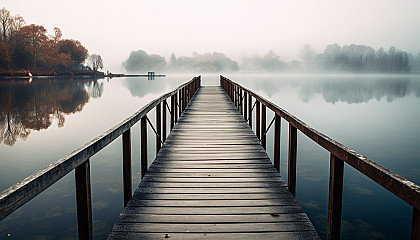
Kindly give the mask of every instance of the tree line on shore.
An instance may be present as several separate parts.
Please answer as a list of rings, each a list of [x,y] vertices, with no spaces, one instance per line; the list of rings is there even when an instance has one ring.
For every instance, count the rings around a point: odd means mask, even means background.
[[[173,52],[169,59],[168,63],[165,58],[157,54],[148,54],[143,50],[131,51],[127,60],[122,64],[127,72],[152,71],[166,71],[164,70],[175,72],[210,72],[231,71],[235,71],[239,70],[238,63],[229,58],[222,53],[217,53],[217,52],[201,54],[194,52],[191,57],[183,56],[177,58]]]
[[[376,50],[369,46],[352,44],[343,46],[336,44],[328,45],[322,53],[316,53],[310,45],[306,44],[300,50],[298,57],[300,59],[289,62],[283,61],[281,57],[272,50],[263,56],[255,56],[246,58],[242,58],[240,64],[223,54],[217,52],[201,54],[194,52],[191,57],[181,56],[177,58],[173,52],[168,61],[163,57],[157,54],[147,54],[144,50],[132,51],[130,55],[123,65],[128,72],[151,71],[190,72],[219,72],[223,71],[232,72],[236,71],[253,72],[281,72],[285,71],[306,72],[348,72],[371,73],[407,73],[413,71],[420,71],[420,53],[416,56],[410,53],[391,47],[385,51],[382,47]]]
[[[96,54],[88,55],[88,50],[77,40],[62,38],[62,31],[55,26],[53,35],[47,35],[47,30],[41,25],[32,24],[26,25],[25,21],[21,15],[13,15],[5,8],[1,8],[0,13],[0,69],[7,73],[19,70],[36,70],[45,72],[83,70],[87,68],[83,64],[88,57],[94,69],[103,68],[102,58]]]

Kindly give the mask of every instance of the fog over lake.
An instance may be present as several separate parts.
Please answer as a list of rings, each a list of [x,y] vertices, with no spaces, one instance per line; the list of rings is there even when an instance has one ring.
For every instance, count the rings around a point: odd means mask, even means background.
[[[370,159],[418,184],[420,183],[420,165],[418,161],[420,136],[420,113],[416,110],[420,103],[420,77],[416,75],[329,75],[275,74],[226,74],[229,78],[258,93],[295,115],[318,130],[366,156]],[[121,121],[155,98],[192,78],[194,74],[176,74],[152,80],[145,78],[119,78],[74,82],[50,81],[0,83],[1,99],[10,99],[8,104],[1,104],[0,119],[1,140],[0,147],[0,190],[5,189],[74,150]],[[345,169],[343,211],[343,239],[382,239],[409,238],[411,217],[411,207],[346,165]],[[10,233],[19,239],[29,236],[35,238],[41,235],[59,239],[68,236],[76,237],[76,222],[74,182],[74,174],[70,174],[0,223],[0,236]],[[92,196],[95,238],[102,239],[108,234],[116,218],[122,209],[121,140],[119,138],[91,159]],[[329,160],[329,154],[300,133],[298,135],[297,198],[321,235],[325,236],[326,230]],[[139,128],[133,127],[133,190],[140,181],[139,147]],[[287,180],[287,124],[283,120],[281,146],[281,175]],[[219,75],[205,74],[202,78],[203,85],[218,85]],[[267,137],[267,152],[272,159],[273,130],[269,129]],[[149,127],[149,152],[154,153],[154,135]],[[271,121],[272,113],[267,111],[267,124]],[[150,153],[149,162],[153,161],[155,155]],[[148,117],[154,122],[154,111]]]

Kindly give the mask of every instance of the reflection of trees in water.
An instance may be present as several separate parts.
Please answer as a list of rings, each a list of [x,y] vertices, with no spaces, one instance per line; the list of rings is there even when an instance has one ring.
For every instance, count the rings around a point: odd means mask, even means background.
[[[321,94],[326,102],[331,103],[341,102],[352,103],[359,103],[366,102],[372,99],[382,100],[384,97],[389,103],[397,99],[406,97],[412,94],[418,98],[420,97],[420,79],[418,76],[400,75],[342,75],[335,76],[329,75],[324,76],[310,75],[268,75],[263,77],[256,78],[252,76],[245,76],[237,77],[239,81],[244,81],[246,87],[258,93],[265,92],[270,99],[273,95],[283,94],[280,92],[287,90],[296,89],[302,101],[309,102],[315,94]]]
[[[403,98],[407,96],[411,93],[418,97],[420,96],[420,82],[416,81],[411,81],[408,77],[394,78],[387,77],[383,78],[362,78],[359,77],[355,78],[345,78],[329,79],[315,82],[307,81],[300,90],[300,94],[302,98],[306,99],[314,93],[320,93],[326,102],[333,103],[339,102],[354,103],[359,103],[366,102],[372,99],[380,100],[385,97],[388,102],[391,102],[396,99]]]
[[[103,90],[103,82],[99,83],[98,82],[97,80],[93,80],[95,81],[91,81],[86,84],[87,86],[88,92],[90,97],[94,98],[98,98],[102,96]]]
[[[0,84],[0,141],[7,145],[11,146],[15,144],[18,138],[26,139],[32,130],[37,130],[46,129],[51,126],[53,120],[57,118],[58,127],[63,127],[65,122],[65,116],[82,110],[84,106],[88,101],[90,95],[100,97],[103,91],[103,85],[89,81],[36,81],[31,83],[24,81],[14,81]],[[88,92],[84,85],[88,85],[87,89],[96,89]]]

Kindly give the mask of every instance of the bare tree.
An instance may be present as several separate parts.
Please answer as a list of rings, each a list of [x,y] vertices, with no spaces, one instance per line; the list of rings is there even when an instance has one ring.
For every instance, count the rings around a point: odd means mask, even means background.
[[[14,35],[19,29],[25,25],[25,21],[22,16],[20,16],[19,14],[10,19],[11,20],[9,30],[9,37]]]
[[[4,8],[0,9],[0,24],[2,36],[3,41],[5,41],[7,40],[6,36],[8,32],[12,21],[12,17],[10,13],[7,9],[3,7]]]
[[[54,42],[54,43],[58,43],[62,38],[62,32],[58,27],[54,27],[54,35],[52,36],[51,37]]]
[[[103,61],[100,55],[96,54],[93,54],[89,55],[88,59],[91,64],[93,69],[95,72],[99,69],[102,69],[103,67]]]

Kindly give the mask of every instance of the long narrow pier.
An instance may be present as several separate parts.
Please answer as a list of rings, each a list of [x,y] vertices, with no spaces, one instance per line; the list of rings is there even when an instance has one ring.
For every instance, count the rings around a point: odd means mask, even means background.
[[[221,87],[201,87],[194,96],[160,150],[155,160],[147,171],[142,181],[115,224],[108,239],[269,239],[320,239],[314,227],[291,193],[287,190],[287,186],[274,167],[256,136]]]

